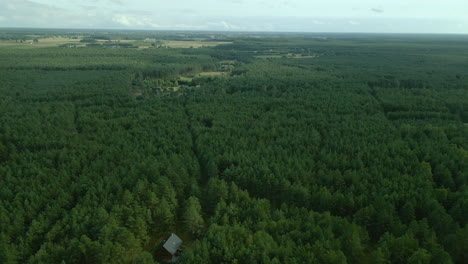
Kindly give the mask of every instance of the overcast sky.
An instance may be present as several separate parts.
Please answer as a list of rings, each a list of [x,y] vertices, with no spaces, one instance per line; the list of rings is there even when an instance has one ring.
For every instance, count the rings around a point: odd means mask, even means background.
[[[127,29],[182,30],[280,31],[303,32],[357,32],[420,33],[459,33],[468,34],[468,0],[268,0],[135,0],[0,0],[0,27],[29,27]]]

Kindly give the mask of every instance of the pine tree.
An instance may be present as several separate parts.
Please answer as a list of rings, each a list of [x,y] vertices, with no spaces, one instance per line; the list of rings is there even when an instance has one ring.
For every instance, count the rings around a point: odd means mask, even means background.
[[[185,208],[185,212],[183,216],[183,220],[187,231],[196,236],[200,236],[202,232],[204,227],[204,222],[203,218],[201,214],[201,206],[197,198],[195,197],[190,197],[187,201]]]

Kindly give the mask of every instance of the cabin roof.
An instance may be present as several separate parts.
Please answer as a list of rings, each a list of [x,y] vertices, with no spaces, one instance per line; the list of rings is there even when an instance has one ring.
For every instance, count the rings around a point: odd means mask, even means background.
[[[182,244],[182,240],[176,235],[173,232],[166,240],[163,245],[163,246],[167,251],[173,255],[175,254],[181,245]]]

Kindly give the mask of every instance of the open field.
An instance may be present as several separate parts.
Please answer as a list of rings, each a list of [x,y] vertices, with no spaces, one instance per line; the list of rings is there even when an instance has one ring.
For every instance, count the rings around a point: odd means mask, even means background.
[[[79,44],[81,39],[77,39],[58,37],[52,37],[54,38],[49,38],[39,39],[39,42],[37,43],[31,44],[40,47],[46,47],[57,46],[69,43],[78,44]]]
[[[0,46],[17,47],[24,47],[28,46],[41,47],[52,47],[59,46],[65,44],[88,44],[80,42],[83,38],[74,39],[70,38],[58,37],[52,37],[48,38],[39,38],[37,43],[34,43],[33,40],[24,40],[23,42],[19,42],[14,40],[0,40]],[[190,48],[211,47],[219,45],[227,44],[231,44],[233,42],[199,41],[164,41],[161,43],[156,43],[157,46],[173,48]],[[131,44],[140,48],[147,48],[151,47],[154,41],[137,40],[110,40],[111,42]],[[103,44],[110,41],[108,40],[97,40],[96,43],[99,44]]]
[[[192,82],[194,78],[201,77],[212,77],[227,76],[231,73],[227,72],[222,72],[212,71],[210,72],[202,72],[196,73],[192,75],[184,76],[180,76],[178,77],[180,81],[187,82]]]
[[[52,47],[59,46],[65,44],[71,43],[76,44],[80,44],[80,39],[76,39],[60,37],[49,37],[51,38],[46,38],[38,39],[38,43],[34,43],[33,40],[24,40],[22,43],[15,40],[0,40],[0,46],[9,46],[24,47],[28,46],[35,47]]]
[[[230,73],[226,72],[202,72],[197,75],[197,76],[206,77],[222,76],[226,76]]]
[[[179,78],[181,81],[190,82],[194,79],[192,77],[180,76]]]

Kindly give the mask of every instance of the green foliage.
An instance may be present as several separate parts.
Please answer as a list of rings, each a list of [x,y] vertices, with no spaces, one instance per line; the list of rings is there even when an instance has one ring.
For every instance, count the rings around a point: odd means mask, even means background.
[[[185,207],[185,212],[183,216],[183,220],[187,230],[192,234],[195,236],[199,236],[202,234],[204,226],[204,221],[201,214],[202,214],[202,209],[200,204],[197,198],[195,197],[190,197],[187,201]]]
[[[466,263],[468,248],[468,133],[467,38],[451,36],[321,35],[259,34],[252,36],[231,34],[214,36],[234,43],[211,48],[185,49],[38,48],[0,47],[0,235],[0,263],[156,263],[155,248],[167,233],[179,233],[188,247],[182,254],[183,263]],[[61,34],[77,38],[85,34],[86,41],[158,38],[181,40],[212,38],[207,33],[127,32],[72,32],[18,29],[1,32],[1,40],[23,40],[36,35],[38,39]],[[191,78],[201,72],[215,70],[231,73],[222,78],[203,77]]]

